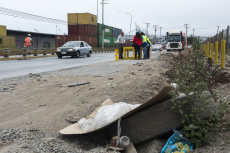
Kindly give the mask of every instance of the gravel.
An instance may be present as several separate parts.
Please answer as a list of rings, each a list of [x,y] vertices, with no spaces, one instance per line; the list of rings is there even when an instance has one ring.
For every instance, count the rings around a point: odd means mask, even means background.
[[[47,152],[70,153],[97,153],[101,152],[102,153],[107,152],[106,149],[108,148],[109,140],[106,135],[104,131],[101,131],[83,135],[62,136],[57,133],[53,133],[50,135],[48,135],[39,130],[35,128],[27,130],[28,129],[20,129],[14,128],[16,129],[0,129],[0,152],[15,153],[28,153],[33,152],[38,153]]]

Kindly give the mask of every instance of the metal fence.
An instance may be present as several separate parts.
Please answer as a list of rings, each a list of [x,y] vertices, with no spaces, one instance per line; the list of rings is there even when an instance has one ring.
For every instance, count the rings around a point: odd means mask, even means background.
[[[224,39],[226,43],[225,46],[226,51],[225,52],[226,55],[230,55],[230,38],[229,40],[230,36],[229,31],[229,27],[228,25],[226,29],[224,29],[214,36],[212,37],[208,37],[203,43],[203,44],[207,44],[208,41],[211,45],[213,43],[214,45],[217,40],[218,43],[218,47],[219,53],[220,55],[221,45],[221,40]]]

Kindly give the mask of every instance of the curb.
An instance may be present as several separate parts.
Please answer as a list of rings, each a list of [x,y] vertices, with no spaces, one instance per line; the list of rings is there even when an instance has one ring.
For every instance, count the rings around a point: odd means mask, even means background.
[[[7,58],[0,58],[0,61],[11,60],[24,60],[31,59],[40,58],[53,57],[57,55],[47,55],[45,56],[40,56],[26,57],[21,57]]]

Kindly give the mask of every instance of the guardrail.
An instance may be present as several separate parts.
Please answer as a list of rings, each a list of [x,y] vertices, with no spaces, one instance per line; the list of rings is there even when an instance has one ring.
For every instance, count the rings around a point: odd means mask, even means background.
[[[92,53],[106,53],[115,52],[116,48],[114,47],[110,47],[108,48],[92,48]],[[9,55],[9,50],[8,48],[4,48],[4,58],[9,58],[10,54]],[[26,48],[22,48],[21,52],[21,56],[24,58],[26,58],[27,57]],[[34,56],[38,56],[38,52],[37,48],[33,48],[33,50],[32,55]],[[48,55],[47,53],[47,49],[45,48],[42,49],[42,54],[43,56],[47,56]],[[55,55],[55,49],[53,48],[52,47],[50,55]],[[13,56],[15,55],[10,55]]]

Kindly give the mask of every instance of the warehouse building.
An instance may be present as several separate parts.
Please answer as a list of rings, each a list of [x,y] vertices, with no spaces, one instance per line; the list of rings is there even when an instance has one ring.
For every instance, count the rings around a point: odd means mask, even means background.
[[[15,39],[15,47],[19,49],[24,47],[25,39],[29,33],[30,35],[31,33],[31,37],[33,41],[33,45],[30,47],[34,48],[38,48],[36,49],[40,50],[43,48],[47,48],[45,49],[49,50],[52,48],[55,48],[55,36],[57,35],[51,34],[41,33],[25,31],[17,30],[13,30],[7,29],[7,36],[10,37],[14,37]],[[11,42],[12,44],[12,41]]]

